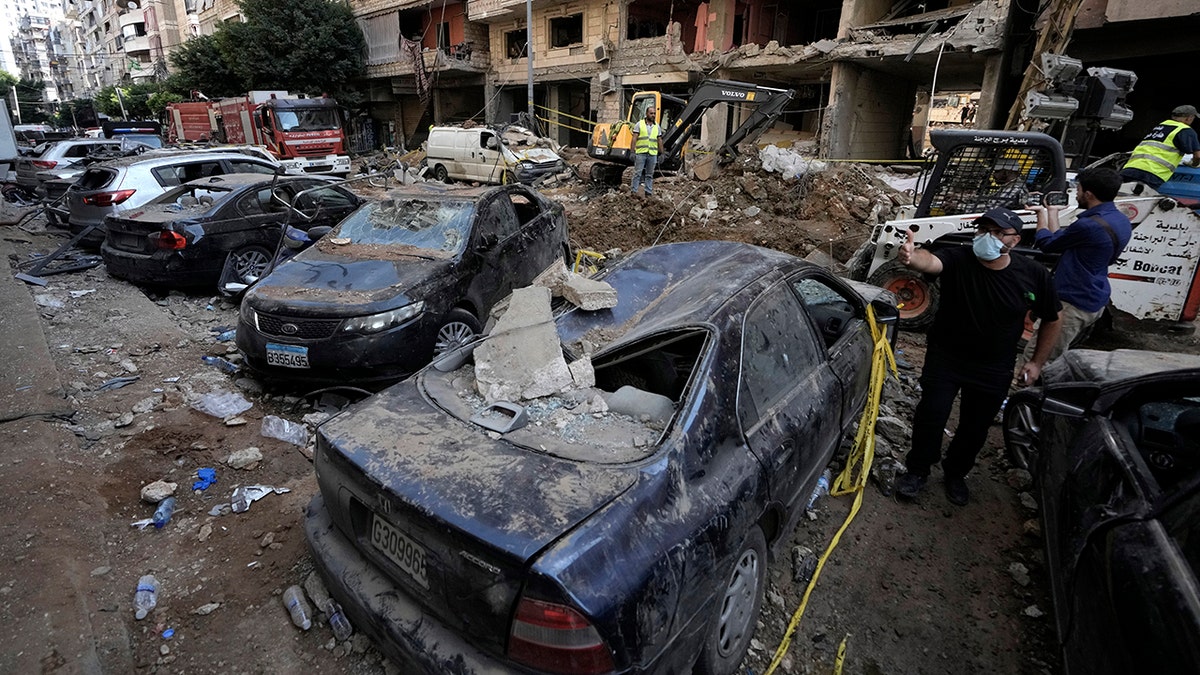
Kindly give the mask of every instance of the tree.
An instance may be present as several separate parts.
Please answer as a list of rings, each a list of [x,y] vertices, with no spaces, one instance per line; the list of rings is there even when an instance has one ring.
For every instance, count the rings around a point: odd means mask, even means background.
[[[326,0],[295,0],[284,3],[273,0],[240,0],[239,4],[246,19],[245,23],[228,22],[221,25],[213,36],[225,63],[239,76],[246,89],[286,89],[309,93],[328,93],[337,96],[346,91],[350,81],[365,74],[365,40],[348,4]]]
[[[193,89],[213,98],[236,95],[245,92],[247,88],[241,78],[227,64],[214,35],[205,35],[191,38],[178,48],[169,58],[178,72],[167,80],[167,88],[185,98],[191,98],[190,93]]]
[[[49,120],[50,114],[44,99],[45,88],[43,81],[26,79],[22,78],[15,84],[20,112],[20,118],[23,123],[43,123]]]
[[[0,93],[8,103],[6,104],[11,105],[11,89],[16,86],[19,81],[19,78],[4,70],[0,69]]]

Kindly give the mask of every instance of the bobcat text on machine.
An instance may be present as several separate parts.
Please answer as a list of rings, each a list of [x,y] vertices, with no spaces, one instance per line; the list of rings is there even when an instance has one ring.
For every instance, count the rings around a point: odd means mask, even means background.
[[[705,112],[719,104],[726,103],[753,106],[754,110],[729,136],[716,153],[718,161],[724,162],[733,158],[738,143],[755,138],[772,125],[795,95],[794,90],[777,89],[748,83],[722,80],[705,80],[700,83],[689,98],[683,99],[657,91],[643,91],[634,93],[627,119],[614,123],[597,123],[589,141],[588,156],[599,161],[591,167],[590,177],[594,182],[612,183],[619,182],[622,171],[634,163],[633,128],[645,115],[650,106],[655,109],[656,121],[661,127],[663,152],[658,159],[658,169],[671,171],[679,168],[685,143],[693,136]]]
[[[1003,206],[1017,210],[1025,224],[1021,244],[1014,251],[1053,266],[1058,259],[1033,247],[1036,219],[1034,212],[1023,209],[1022,195],[1031,192],[1066,194],[1066,204],[1059,221],[1068,225],[1080,211],[1068,186],[1063,149],[1057,140],[1045,134],[1031,132],[940,130],[930,133],[937,157],[917,204],[903,208],[900,218],[875,226],[870,238],[850,261],[850,276],[891,290],[902,303],[901,324],[910,329],[924,328],[931,322],[938,303],[938,283],[901,265],[895,257],[911,229],[918,244],[931,251],[946,246],[969,245],[974,232],[973,220],[989,208]],[[1114,202],[1134,226],[1131,241],[1108,272],[1112,290],[1110,307],[1144,321],[1193,322],[1200,306],[1200,171],[1181,166],[1173,178],[1156,191],[1147,187],[1134,194],[1135,183],[1126,183]]]
[[[285,91],[251,91],[247,95],[221,99],[174,103],[167,106],[168,138],[171,142],[193,142],[216,141],[234,144],[263,145],[288,169],[294,172],[349,175],[350,164],[341,113],[336,100],[327,97],[311,98],[298,97]]]

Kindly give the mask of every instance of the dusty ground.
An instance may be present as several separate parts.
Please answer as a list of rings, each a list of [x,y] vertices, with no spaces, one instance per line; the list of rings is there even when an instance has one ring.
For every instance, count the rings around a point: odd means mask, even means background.
[[[7,361],[0,382],[0,509],[0,556],[11,562],[0,578],[0,672],[395,672],[362,637],[338,645],[323,621],[306,633],[293,628],[278,596],[311,570],[299,519],[316,486],[306,449],[260,435],[262,418],[271,413],[298,422],[313,406],[291,392],[269,393],[202,364],[201,354],[237,355],[215,336],[236,322],[236,306],[208,296],[149,296],[99,269],[54,277],[44,289],[1,278],[0,357]],[[916,504],[901,504],[870,486],[859,515],[826,566],[784,663],[783,673],[830,672],[841,639],[847,636],[847,673],[1053,672],[1057,670],[1035,512],[1021,505],[1022,477],[1005,465],[997,427],[978,467],[968,479],[973,503],[961,509],[948,505],[936,482]],[[645,199],[569,186],[548,191],[567,206],[575,244],[600,251],[695,238],[739,239],[804,255],[819,247],[843,261],[867,233],[863,221],[892,207],[868,169],[848,165],[811,180],[788,183],[756,171],[752,160],[712,182],[667,179],[656,182],[657,197]],[[822,498],[816,520],[802,524],[771,566],[769,595],[745,672],[762,673],[805,589],[795,578],[794,546],[822,551],[849,508],[850,498]],[[11,266],[59,245],[61,233],[43,232],[36,216],[19,228],[0,225],[0,252]],[[138,498],[142,485],[160,479],[179,483],[179,510],[166,528],[139,530],[129,524],[154,512]],[[1092,338],[1097,347],[1136,346],[1200,352],[1194,335],[1149,335],[1122,326]],[[923,356],[922,336],[903,336],[904,383],[890,383],[888,405],[898,418],[908,421],[915,394],[911,385]],[[239,392],[254,404],[236,427],[193,409],[189,403],[219,389]],[[292,492],[267,496],[242,514],[208,515],[241,484],[281,485]],[[145,621],[134,621],[131,599],[139,576],[152,572],[161,584],[159,606]],[[223,464],[229,453],[253,446],[265,457],[257,467],[237,471]],[[200,467],[215,467],[219,482],[200,493],[189,489]],[[110,378],[135,375],[140,379],[120,389],[99,389]],[[212,602],[220,605],[206,615],[194,611]]]

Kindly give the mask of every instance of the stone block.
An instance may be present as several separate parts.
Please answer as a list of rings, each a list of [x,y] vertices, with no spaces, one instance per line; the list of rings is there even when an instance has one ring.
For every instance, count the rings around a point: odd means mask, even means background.
[[[513,291],[508,309],[498,320],[489,338],[475,350],[476,390],[490,403],[502,400],[515,401],[528,400],[553,394],[571,386],[573,382],[572,374],[565,361],[550,308],[550,290],[543,287],[529,287]]]
[[[563,286],[563,297],[581,309],[591,311],[615,307],[618,300],[616,290],[610,285],[604,282],[577,275],[572,275]]]

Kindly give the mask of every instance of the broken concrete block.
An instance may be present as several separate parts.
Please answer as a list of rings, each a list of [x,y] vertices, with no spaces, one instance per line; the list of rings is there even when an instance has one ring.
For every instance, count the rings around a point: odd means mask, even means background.
[[[476,390],[490,403],[501,400],[516,401],[532,399],[553,394],[572,385],[573,378],[564,358],[550,308],[550,290],[542,287],[528,287],[515,290],[510,298],[508,310],[500,317],[491,333],[491,337],[475,350]]]
[[[577,275],[571,275],[563,287],[563,297],[581,309],[591,311],[615,307],[618,300],[616,290],[608,283]]]
[[[142,487],[140,495],[142,500],[146,502],[155,504],[170,496],[174,495],[177,489],[177,483],[160,480],[148,484]]]
[[[254,468],[257,464],[263,460],[263,456],[259,448],[253,446],[243,450],[232,452],[224,462],[230,467],[236,469],[247,469]]]
[[[575,387],[582,389],[590,388],[595,386],[595,372],[590,358],[585,356],[569,364],[568,368],[571,374]]]
[[[557,260],[552,265],[538,275],[533,281],[531,285],[548,288],[550,289],[554,297],[562,297],[563,293],[563,288],[571,274],[562,260]]]
[[[149,397],[143,399],[133,406],[132,411],[135,414],[143,414],[152,411],[159,404],[163,401],[163,394],[156,394],[156,395]]]
[[[617,392],[605,395],[605,400],[611,412],[627,415],[637,420],[646,419],[663,425],[669,421],[674,412],[674,403],[667,397],[630,386],[622,386]]]

